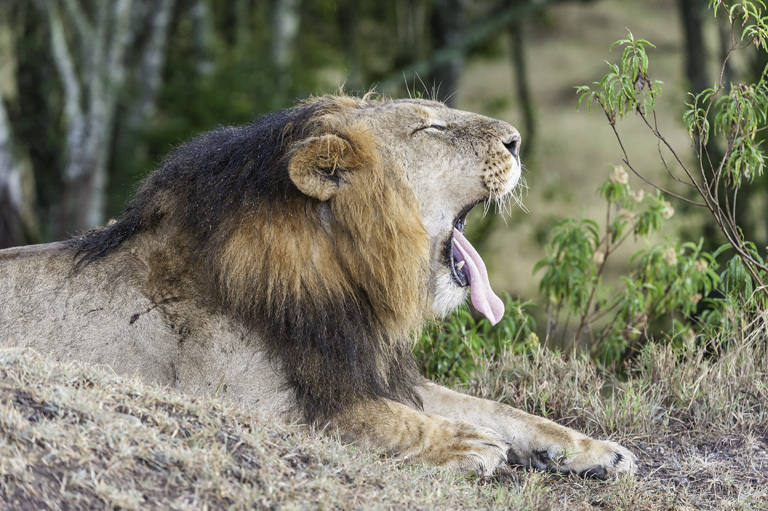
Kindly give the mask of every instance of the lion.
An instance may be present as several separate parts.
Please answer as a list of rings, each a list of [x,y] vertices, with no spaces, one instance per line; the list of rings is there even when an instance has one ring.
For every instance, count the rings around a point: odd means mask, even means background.
[[[515,194],[521,177],[520,134],[510,124],[428,100],[357,97],[340,94],[312,98],[243,127],[222,127],[190,141],[168,156],[158,170],[146,177],[123,213],[113,222],[67,241],[0,251],[0,344],[29,347],[57,359],[110,365],[118,374],[131,375],[193,395],[212,394],[239,402],[265,421],[310,424],[349,442],[417,462],[488,476],[506,462],[600,478],[635,471],[636,457],[615,442],[593,439],[561,425],[496,402],[471,397],[430,382],[419,374],[411,349],[413,336],[427,319],[446,315],[470,297],[475,308],[493,323],[503,317],[504,305],[491,289],[483,260],[463,235],[466,216],[477,203],[505,201]]]

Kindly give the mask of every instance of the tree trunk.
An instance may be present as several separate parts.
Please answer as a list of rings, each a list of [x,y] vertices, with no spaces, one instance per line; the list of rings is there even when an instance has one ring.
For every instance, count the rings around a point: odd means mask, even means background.
[[[300,23],[300,0],[276,0],[273,4],[273,30],[271,50],[271,59],[276,71],[279,89],[284,89],[291,85],[290,75],[295,43]]]
[[[13,156],[10,135],[10,126],[3,101],[0,98],[0,249],[21,244],[21,213],[22,197],[21,172]]]
[[[18,67],[19,57],[17,52],[20,29],[12,6],[7,3],[0,6],[0,55],[4,56],[0,61],[0,249],[28,243],[39,242],[40,237],[39,226],[34,209],[35,199],[35,190],[34,177],[28,154],[15,144],[14,135],[6,105],[19,105]]]
[[[396,66],[401,66],[423,57],[425,53],[426,27],[426,14],[427,8],[425,0],[397,0],[393,3],[395,10],[397,42],[397,49],[395,60]]]
[[[125,53],[132,37],[132,0],[120,0],[99,3],[94,22],[88,20],[76,0],[64,0],[76,37],[81,42],[89,40],[90,44],[71,45],[67,38],[63,16],[57,0],[50,0],[46,4],[51,33],[51,44],[55,62],[64,90],[67,134],[66,143],[66,160],[61,208],[56,236],[60,238],[74,231],[83,231],[104,222],[106,181],[106,167],[114,129],[113,122],[118,95],[122,88],[125,76]],[[71,46],[80,47],[80,53],[73,53]]]
[[[522,147],[523,151],[529,155],[534,151],[536,135],[536,124],[534,104],[529,87],[528,71],[525,58],[524,31],[524,21],[510,26],[509,33],[511,45],[512,61],[514,76],[517,92],[518,99],[523,116],[522,131],[525,143]]]
[[[10,9],[4,4],[0,9],[0,54],[10,56],[0,62],[0,249],[20,244],[20,217],[19,208],[22,199],[20,173],[13,155],[10,124],[2,97],[16,95],[17,91],[13,79],[4,81],[2,77],[10,75],[15,77],[15,51],[9,25],[7,21]]]
[[[703,24],[707,9],[707,0],[678,0],[684,37],[686,75],[692,92],[698,93],[715,85],[715,81],[709,78],[706,67],[707,53],[703,35]],[[710,139],[704,147],[704,154],[696,154],[697,158],[701,158],[704,169],[708,169],[711,175],[715,173],[713,167],[717,167],[723,156],[723,151],[714,140]],[[724,242],[721,234],[714,224],[707,222],[702,229],[706,250],[713,250]],[[719,205],[725,209],[729,209],[725,197],[721,195]],[[698,153],[698,143],[694,143],[697,153]]]
[[[35,196],[34,191],[34,177],[32,173],[31,165],[27,157],[19,157],[18,152],[13,145],[11,128],[4,102],[0,99],[0,249],[20,245],[39,242],[40,238],[39,224],[34,211]]]
[[[362,82],[358,55],[357,40],[358,18],[358,9],[357,2],[353,0],[343,0],[338,4],[337,19],[345,57],[345,66],[347,74],[344,86],[348,89],[357,89],[366,85]]]
[[[697,93],[713,86],[709,81],[706,68],[706,48],[704,42],[702,26],[704,17],[707,11],[707,0],[678,0],[684,36],[686,76],[690,83],[692,90]]]
[[[208,0],[196,0],[194,4],[190,9],[190,16],[192,20],[193,28],[193,46],[196,52],[195,59],[198,72],[201,76],[210,75],[214,69],[213,54],[214,36],[213,18]]]
[[[176,0],[160,0],[156,2],[148,2],[145,7],[152,10],[146,13],[150,26],[148,38],[140,57],[139,68],[137,77],[138,93],[137,97],[129,111],[129,128],[134,131],[140,129],[156,113],[156,101],[162,82],[162,72],[165,64],[166,50],[171,17],[174,6]]]

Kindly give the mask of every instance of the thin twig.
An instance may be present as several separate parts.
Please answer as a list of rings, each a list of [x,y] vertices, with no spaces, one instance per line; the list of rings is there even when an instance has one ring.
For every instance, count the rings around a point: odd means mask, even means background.
[[[681,167],[689,179],[691,184],[695,189],[699,190],[699,186],[694,177],[688,168],[671,145],[661,133],[650,124],[645,114],[638,110],[638,113],[643,121],[655,136],[671,153],[677,162]],[[652,183],[646,179],[641,177],[645,181],[664,193],[670,195],[690,204],[705,208],[706,204],[700,203],[669,191]],[[625,157],[628,161],[628,156],[622,144],[622,150],[624,151]],[[640,176],[633,168],[632,170],[639,176]],[[617,138],[618,134],[614,128]]]

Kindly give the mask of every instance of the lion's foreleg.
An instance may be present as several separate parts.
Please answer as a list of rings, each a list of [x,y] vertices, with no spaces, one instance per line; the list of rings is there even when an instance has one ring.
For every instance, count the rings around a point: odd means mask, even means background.
[[[383,450],[389,454],[413,461],[438,465],[467,472],[476,472],[489,476],[499,464],[505,463],[508,446],[495,432],[479,426],[419,411],[399,403],[383,399],[360,402],[334,419],[332,425],[345,441],[351,441],[367,447]]]
[[[496,431],[509,445],[509,461],[523,465],[577,473],[599,477],[626,472],[634,472],[636,457],[628,450],[613,442],[592,439],[574,430],[503,404],[458,393],[441,386],[428,382],[419,389],[425,412],[473,424]]]

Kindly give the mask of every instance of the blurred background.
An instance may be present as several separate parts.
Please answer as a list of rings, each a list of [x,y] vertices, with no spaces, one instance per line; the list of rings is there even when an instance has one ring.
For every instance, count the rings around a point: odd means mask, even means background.
[[[495,289],[528,299],[536,298],[538,283],[531,270],[543,255],[553,223],[566,216],[602,218],[605,208],[594,192],[621,160],[620,148],[603,114],[577,110],[575,87],[597,81],[607,72],[605,61],[618,62],[621,49],[609,50],[611,43],[632,33],[655,44],[650,53],[652,78],[665,82],[658,110],[660,129],[681,154],[693,153],[681,120],[688,92],[711,87],[718,78],[724,53],[730,45],[730,27],[715,18],[704,0],[359,0],[1,0],[0,13],[0,248],[63,239],[95,226],[120,213],[141,178],[153,170],[172,148],[197,133],[222,125],[242,124],[313,94],[332,93],[342,86],[350,94],[372,90],[395,97],[418,95],[444,100],[451,106],[506,120],[517,126],[523,135],[524,176],[529,189],[523,196],[524,209],[516,207],[504,218],[475,211],[470,219],[470,236],[487,261]],[[669,182],[656,144],[643,127],[631,119],[618,127],[636,166],[662,183]],[[766,245],[766,185],[763,179],[741,201],[746,238]],[[694,239],[715,235],[702,216],[678,204],[677,231],[663,234]],[[725,68],[726,80],[755,79],[761,64],[744,57]],[[632,186],[642,190],[644,183],[632,176]]]

